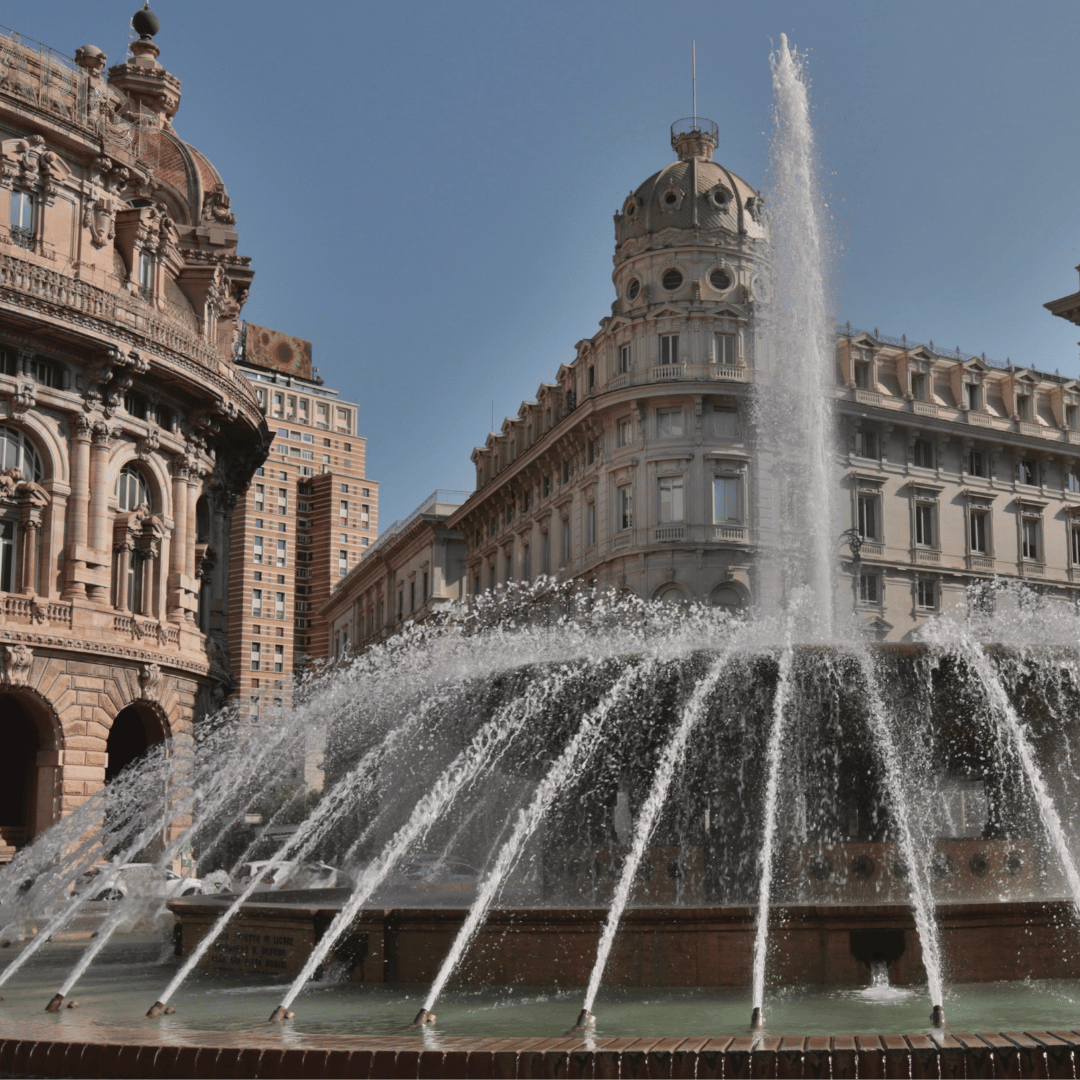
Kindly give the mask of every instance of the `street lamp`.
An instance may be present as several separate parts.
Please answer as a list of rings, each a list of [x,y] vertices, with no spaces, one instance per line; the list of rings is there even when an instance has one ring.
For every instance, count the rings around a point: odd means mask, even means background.
[[[861,550],[864,540],[857,527],[852,527],[843,531],[840,535],[840,540],[847,543],[851,553],[853,576],[853,608],[857,613],[859,598],[859,584],[861,561]]]

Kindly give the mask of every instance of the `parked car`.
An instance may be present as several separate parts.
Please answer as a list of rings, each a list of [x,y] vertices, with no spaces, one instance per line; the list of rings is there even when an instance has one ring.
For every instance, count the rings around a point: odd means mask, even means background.
[[[396,892],[405,891],[419,893],[432,898],[461,899],[475,891],[480,880],[480,871],[460,859],[424,853],[405,858],[390,876],[387,883],[390,889]]]
[[[180,896],[200,895],[213,890],[207,888],[201,879],[189,877],[182,877],[170,870],[148,863],[129,863],[121,866],[111,883],[95,892],[95,883],[100,885],[109,872],[109,867],[93,867],[83,875],[85,886],[91,890],[90,899],[99,901],[121,899],[132,894],[148,897],[170,898]]]
[[[323,862],[303,862],[287,861],[274,866],[271,860],[244,863],[235,868],[232,875],[232,890],[238,891],[248,886],[253,879],[259,879],[260,884],[269,889],[300,890],[351,887],[353,883],[349,877],[341,871]]]

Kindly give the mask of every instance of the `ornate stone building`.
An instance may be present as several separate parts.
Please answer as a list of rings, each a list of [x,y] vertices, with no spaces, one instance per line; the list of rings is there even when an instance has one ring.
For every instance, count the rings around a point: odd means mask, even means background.
[[[615,220],[614,284],[617,298],[596,337],[579,342],[573,359],[473,454],[478,490],[447,524],[462,531],[468,547],[468,588],[473,594],[509,580],[529,580],[543,574],[579,578],[649,596],[740,605],[752,595],[748,402],[752,364],[752,313],[766,241],[760,194],[711,158],[717,144],[716,124],[696,117],[671,126],[676,159],[629,194]]]
[[[105,54],[90,45],[77,50],[74,60],[13,35],[0,38],[0,329],[0,660],[0,859],[89,795],[150,743],[183,734],[200,714],[220,703],[232,685],[226,637],[231,511],[270,444],[255,391],[231,359],[253,270],[239,251],[235,220],[223,180],[207,159],[178,136],[171,123],[180,101],[180,82],[158,63],[157,18],[144,9],[132,21],[139,35],[126,61],[107,70]]]
[[[615,217],[615,301],[598,334],[577,344],[575,357],[474,453],[477,490],[445,523],[465,538],[470,594],[543,575],[577,579],[651,598],[741,607],[760,597],[759,526],[768,492],[749,400],[754,385],[753,326],[759,271],[768,251],[760,195],[712,159],[717,126],[699,118],[672,125],[672,144],[678,158],[633,191]],[[844,328],[837,336],[836,402],[842,439],[836,471],[851,548],[837,535],[837,553],[855,609],[879,638],[905,638],[932,614],[961,603],[968,585],[997,578],[1022,579],[1071,601],[1080,599],[1080,381],[1030,368]],[[1055,314],[1080,324],[1080,293],[1045,305]],[[383,631],[395,628],[387,606]]]

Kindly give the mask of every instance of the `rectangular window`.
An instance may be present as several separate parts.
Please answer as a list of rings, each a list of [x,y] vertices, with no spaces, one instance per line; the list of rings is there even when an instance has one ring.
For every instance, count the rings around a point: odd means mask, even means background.
[[[257,512],[264,512],[265,506],[265,485],[256,483],[254,495],[254,510]]]
[[[1071,550],[1071,561],[1074,566],[1080,566],[1080,525],[1075,524],[1070,528]]]
[[[1020,459],[1017,464],[1017,476],[1018,482],[1027,485],[1038,486],[1038,471],[1037,462],[1032,459]]]
[[[263,537],[259,535],[255,535],[253,542],[253,562],[256,564],[262,564],[264,561],[264,556]]]
[[[911,377],[911,386],[913,398],[920,401],[927,401],[927,388],[928,378],[926,374],[920,373],[913,373]]]
[[[979,384],[975,383],[965,383],[966,402],[969,410],[974,411],[980,411],[981,407],[981,392]]]
[[[349,510],[349,504],[348,500],[339,500],[339,519],[344,520],[348,520]]]
[[[630,444],[632,440],[632,420],[629,416],[617,421],[616,432],[616,443],[619,448],[624,447]]]
[[[879,604],[881,600],[881,580],[879,575],[875,573],[862,573],[859,577],[859,599],[862,604]]]
[[[29,193],[22,191],[12,191],[10,198],[10,234],[14,242],[18,245],[25,248],[32,248],[34,235],[33,208],[33,202]]]
[[[618,372],[621,374],[629,372],[631,367],[631,345],[624,345],[619,348]]]
[[[349,410],[342,408],[337,408],[337,416],[336,431],[351,434],[351,430]]]
[[[874,459],[878,458],[878,440],[875,432],[861,429],[855,432],[855,443],[854,452],[856,456]]]
[[[285,592],[279,591],[275,593],[275,618],[280,619],[285,619]]]
[[[1065,423],[1067,428],[1075,431],[1080,429],[1080,408],[1076,405],[1065,405]]]
[[[348,567],[348,552],[345,550],[339,550],[338,557],[338,575],[343,576],[347,573]]]
[[[415,580],[410,582],[410,611],[415,610],[416,604],[416,585]]]
[[[916,544],[925,547],[934,547],[936,532],[935,525],[935,506],[930,503],[917,503],[915,509],[915,522]]]
[[[854,372],[855,384],[857,388],[868,390],[871,388],[871,371],[870,364],[866,362],[856,362],[854,366]]]
[[[287,564],[287,541],[280,538],[277,542],[276,566],[284,568]]]
[[[657,409],[656,417],[657,421],[657,438],[680,437],[684,435],[684,416],[682,408]]]
[[[983,478],[988,477],[988,460],[985,451],[971,450],[968,454],[968,471],[970,475]]]
[[[545,575],[549,574],[551,565],[550,536],[549,532],[544,532],[541,536],[541,574]]]
[[[263,591],[260,589],[254,589],[252,593],[252,617],[261,617],[262,613]]]
[[[272,413],[273,417],[278,418],[282,417],[283,407],[283,395],[279,393],[275,393],[273,396],[273,406]]]
[[[564,519],[561,523],[560,565],[567,565],[571,560],[572,553],[571,538],[571,524],[569,519]]]
[[[742,484],[740,479],[736,477],[722,477],[714,479],[714,523],[740,523],[742,519],[741,492]]]
[[[1033,417],[1032,400],[1031,395],[1018,395],[1016,400],[1017,404],[1017,413],[1020,420],[1024,422],[1031,422]]]
[[[917,467],[929,469],[935,468],[936,462],[935,448],[932,442],[928,440],[919,438],[914,441],[913,448],[913,464]]]
[[[586,464],[591,465],[595,463],[598,451],[597,450],[597,440],[591,439],[587,442],[586,449]]]
[[[595,502],[589,502],[586,506],[586,546],[590,548],[595,547],[597,540],[597,519],[596,506]]]
[[[659,520],[660,524],[682,521],[684,516],[684,482],[682,477],[672,477],[659,479]]]
[[[1040,551],[1039,530],[1040,522],[1038,518],[1024,517],[1021,524],[1022,536],[1022,556],[1023,560],[1040,561]]]
[[[675,334],[663,334],[659,336],[659,361],[661,365],[674,365],[679,363],[679,335]]]
[[[275,644],[274,649],[274,662],[273,671],[276,673],[284,673],[284,646],[280,644]]]
[[[880,541],[880,518],[879,497],[875,494],[859,494],[858,499],[858,523],[857,527],[859,536],[866,540],[875,541]]]
[[[740,426],[738,409],[727,406],[714,406],[712,414],[713,434],[719,438],[736,439],[740,437]]]
[[[250,649],[250,669],[253,671],[261,671],[261,642],[252,642]]]
[[[587,391],[592,392],[595,387],[595,370],[594,366],[589,366],[587,370]]]
[[[1080,465],[1073,464],[1069,466],[1066,471],[1067,490],[1071,493],[1080,494]]]
[[[522,547],[522,579],[527,582],[531,580],[531,547],[527,544]]]
[[[628,484],[617,488],[616,494],[616,521],[618,532],[633,528],[632,497],[632,488]]]
[[[937,610],[937,582],[931,579],[922,578],[917,581],[916,592],[916,605],[919,609],[928,610]]]
[[[984,554],[989,554],[988,531],[988,524],[989,514],[985,511],[973,511],[970,514],[969,538],[971,553]]]
[[[549,497],[551,490],[551,479],[550,474],[545,474],[542,479],[541,486],[542,497]]]
[[[138,265],[138,281],[140,290],[145,297],[152,295],[154,282],[154,257],[149,251],[141,250],[139,254]]]
[[[288,491],[284,488],[278,488],[278,514],[288,514]]]
[[[714,337],[714,361],[718,364],[729,366],[735,366],[735,348],[736,340],[734,334],[716,333]]]

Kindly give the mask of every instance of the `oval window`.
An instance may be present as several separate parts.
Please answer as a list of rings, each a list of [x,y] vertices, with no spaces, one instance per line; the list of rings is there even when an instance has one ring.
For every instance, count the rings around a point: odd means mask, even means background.
[[[669,291],[673,291],[679,288],[683,282],[683,276],[681,272],[675,269],[672,269],[665,272],[662,277],[662,284],[665,289]]]
[[[718,268],[711,271],[709,277],[709,281],[713,288],[719,291],[725,291],[731,288],[732,282],[732,278],[728,271],[722,268]]]
[[[640,292],[641,288],[641,284],[639,280],[635,278],[629,284],[627,290],[627,296],[632,301],[636,299]]]

